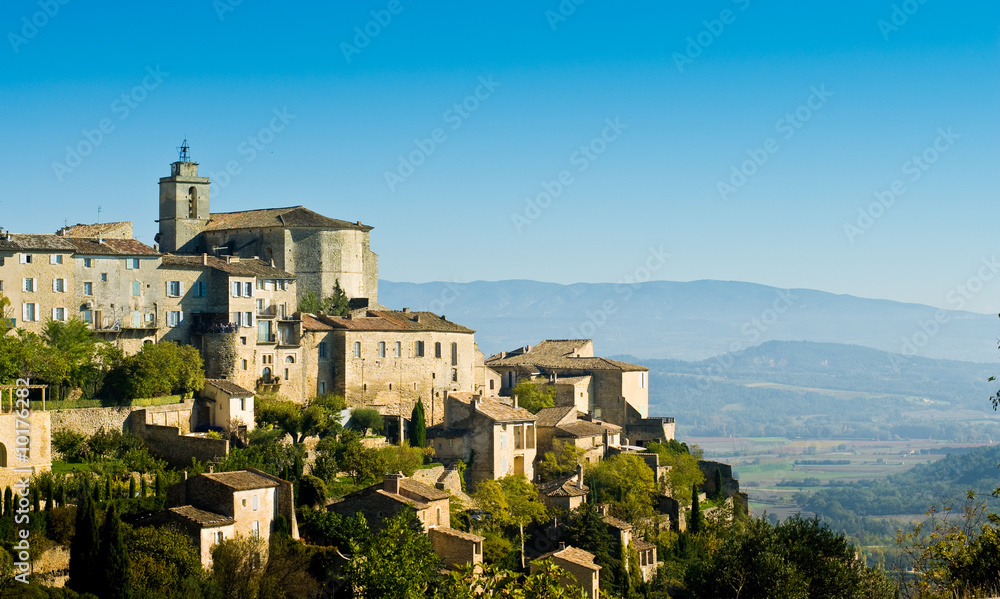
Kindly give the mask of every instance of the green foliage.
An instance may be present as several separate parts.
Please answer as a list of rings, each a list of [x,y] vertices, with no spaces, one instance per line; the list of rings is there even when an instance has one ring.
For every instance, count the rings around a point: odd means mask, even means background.
[[[364,516],[360,514],[344,517],[334,512],[322,511],[306,511],[300,527],[300,534],[315,545],[347,548],[351,540],[361,538],[366,534],[370,534]]]
[[[308,475],[303,477],[299,480],[298,499],[298,504],[312,507],[325,505],[326,500],[326,490],[325,483],[319,477]]]
[[[439,558],[434,554],[429,538],[420,530],[420,526],[412,512],[407,511],[395,517],[386,520],[380,532],[374,535],[363,530],[359,537],[349,542],[351,560],[344,565],[341,579],[345,583],[351,585],[361,598],[391,597],[401,599],[424,599],[428,589],[438,576],[441,565]]]
[[[382,416],[377,410],[369,408],[356,408],[351,411],[351,416],[348,425],[355,430],[360,431],[363,435],[367,435],[370,430],[381,432],[384,425]]]
[[[591,552],[595,557],[595,562],[602,567],[600,578],[600,586],[606,592],[610,592],[617,588],[618,584],[617,579],[622,567],[621,553],[622,549],[610,532],[608,526],[592,504],[584,503],[570,514],[565,533],[570,545]]]
[[[413,473],[422,466],[427,455],[433,455],[433,450],[429,448],[411,447],[407,445],[401,445],[397,446],[387,446],[376,449],[380,456],[386,472],[401,472],[407,477],[412,476]]]
[[[537,562],[537,570],[526,576],[500,566],[488,564],[478,568],[469,564],[458,568],[448,573],[435,595],[435,599],[483,599],[492,598],[529,599],[578,599],[581,595],[576,579],[570,573],[555,565],[550,559]]]
[[[601,461],[588,469],[585,476],[586,483],[590,488],[595,503],[610,503],[613,516],[635,525],[643,519],[653,515],[652,496],[656,489],[653,472],[640,457],[630,454],[618,454],[609,459]]]
[[[350,312],[349,299],[339,284],[339,279],[335,281],[335,286],[332,295],[322,298],[312,291],[307,291],[299,301],[298,311],[313,314],[323,314],[331,316],[347,316]]]
[[[343,405],[343,398],[330,395],[313,398],[303,404],[261,395],[257,397],[255,404],[255,419],[259,427],[276,426],[291,437],[293,444],[302,443],[308,436],[324,436],[335,432],[340,428],[339,415]]]
[[[161,342],[144,345],[138,353],[124,358],[120,364],[111,369],[107,376],[106,388],[110,393],[125,398],[141,398],[162,396],[176,393],[183,394],[201,390],[204,386],[204,365],[200,354],[196,348],[171,342]]]
[[[105,515],[105,520],[101,533],[101,538],[99,550],[99,561],[102,571],[103,578],[101,588],[101,596],[110,599],[130,599],[136,596],[133,585],[128,552],[125,543],[123,526],[118,513],[116,502],[112,501]]]
[[[692,486],[691,503],[691,510],[688,525],[688,531],[693,534],[700,532],[703,526],[703,517],[700,508],[700,499],[697,485]]]
[[[512,393],[517,396],[519,406],[535,414],[543,408],[555,407],[555,387],[546,383],[536,383],[530,380],[523,380],[518,383]]]
[[[733,525],[706,558],[697,562],[688,570],[685,580],[688,588],[697,599],[729,598],[735,596],[748,599],[777,597],[839,599],[890,599],[895,597],[895,587],[881,571],[868,568],[857,556],[854,548],[845,537],[833,533],[816,519],[809,520],[796,516],[779,525],[772,525],[765,519],[745,519]]]
[[[537,522],[543,522],[547,517],[547,511],[544,504],[538,500],[538,488],[522,475],[510,475],[497,480],[485,480],[480,483],[473,497],[480,508],[491,515],[491,525],[493,531],[498,531],[500,527],[518,527],[521,549],[521,567],[525,567],[524,558],[525,526]]]
[[[553,445],[555,452],[546,452],[535,468],[542,481],[549,481],[573,474],[578,464],[582,463],[586,450],[570,443],[554,440]]]
[[[663,492],[683,504],[689,504],[691,500],[691,490],[694,485],[701,485],[704,481],[704,475],[698,464],[700,452],[691,453],[686,444],[679,443],[675,440],[670,440],[667,444],[651,443],[647,444],[647,450],[658,454],[661,466],[668,467],[669,469],[659,483]]]
[[[239,535],[214,545],[211,551],[212,559],[211,575],[225,599],[257,599],[263,567],[262,558],[264,548],[263,541],[258,538]]]
[[[90,497],[89,489],[84,484],[81,504],[77,507],[75,525],[75,530],[70,548],[69,579],[69,586],[78,592],[82,593],[98,591],[102,582],[101,574],[102,570],[99,560],[100,553],[98,525],[95,506]]]
[[[427,446],[426,431],[426,423],[424,407],[421,399],[419,397],[411,414],[409,425],[408,437],[412,446],[421,448]]]

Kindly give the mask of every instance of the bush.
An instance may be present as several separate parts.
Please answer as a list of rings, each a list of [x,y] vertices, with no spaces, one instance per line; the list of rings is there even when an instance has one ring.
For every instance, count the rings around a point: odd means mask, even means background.
[[[381,432],[384,425],[382,416],[377,410],[369,408],[357,408],[352,410],[349,425],[353,428],[365,434],[370,430]]]
[[[424,462],[425,455],[433,455],[433,449],[430,448],[424,449],[417,447],[410,447],[406,445],[399,446],[391,446],[379,448],[378,451],[384,463],[386,471],[391,472],[401,472],[408,477],[412,475]]]
[[[324,505],[326,501],[326,490],[325,483],[320,478],[310,475],[306,475],[299,480],[299,491],[298,495],[299,501],[299,505],[305,505],[311,507]]]
[[[52,446],[65,461],[77,460],[82,461],[86,459],[89,453],[87,445],[87,439],[83,434],[67,429],[61,429],[52,433],[51,442]]]

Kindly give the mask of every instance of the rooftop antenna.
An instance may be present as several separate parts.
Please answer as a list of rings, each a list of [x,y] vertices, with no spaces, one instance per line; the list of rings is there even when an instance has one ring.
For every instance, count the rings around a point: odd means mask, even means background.
[[[101,205],[98,205],[97,210],[98,215],[97,220],[97,222],[99,225],[101,221],[100,216],[102,208]]]
[[[179,152],[179,162],[190,162],[189,150],[189,146],[186,137],[182,143],[182,146],[178,148]]]

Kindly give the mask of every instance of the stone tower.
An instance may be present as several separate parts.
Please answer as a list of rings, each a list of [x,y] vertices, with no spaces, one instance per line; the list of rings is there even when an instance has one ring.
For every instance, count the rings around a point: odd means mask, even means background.
[[[198,247],[200,233],[204,230],[209,218],[209,200],[210,184],[209,177],[198,177],[198,163],[191,162],[188,153],[189,148],[186,139],[180,149],[179,160],[171,164],[171,176],[159,179],[159,232],[157,236],[160,246],[160,251],[167,253],[200,253],[208,250]]]

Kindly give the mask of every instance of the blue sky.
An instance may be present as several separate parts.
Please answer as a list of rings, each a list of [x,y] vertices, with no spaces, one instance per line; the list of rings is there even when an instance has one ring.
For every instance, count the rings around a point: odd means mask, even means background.
[[[20,232],[51,232],[64,224],[100,220],[133,220],[138,238],[152,244],[157,214],[157,179],[166,174],[185,135],[203,174],[213,177],[213,211],[303,204],[328,216],[370,224],[383,278],[397,281],[531,279],[560,282],[623,280],[660,247],[671,256],[653,279],[732,279],[997,313],[1000,279],[991,263],[995,255],[1000,147],[1000,6],[993,2],[881,1],[826,3],[719,1],[679,4],[571,0],[474,6],[458,2],[266,3],[234,0],[143,3],[8,0],[0,10],[5,43],[0,50],[4,140],[2,226]],[[66,146],[87,152],[76,163]],[[957,295],[960,284],[976,291]]]

